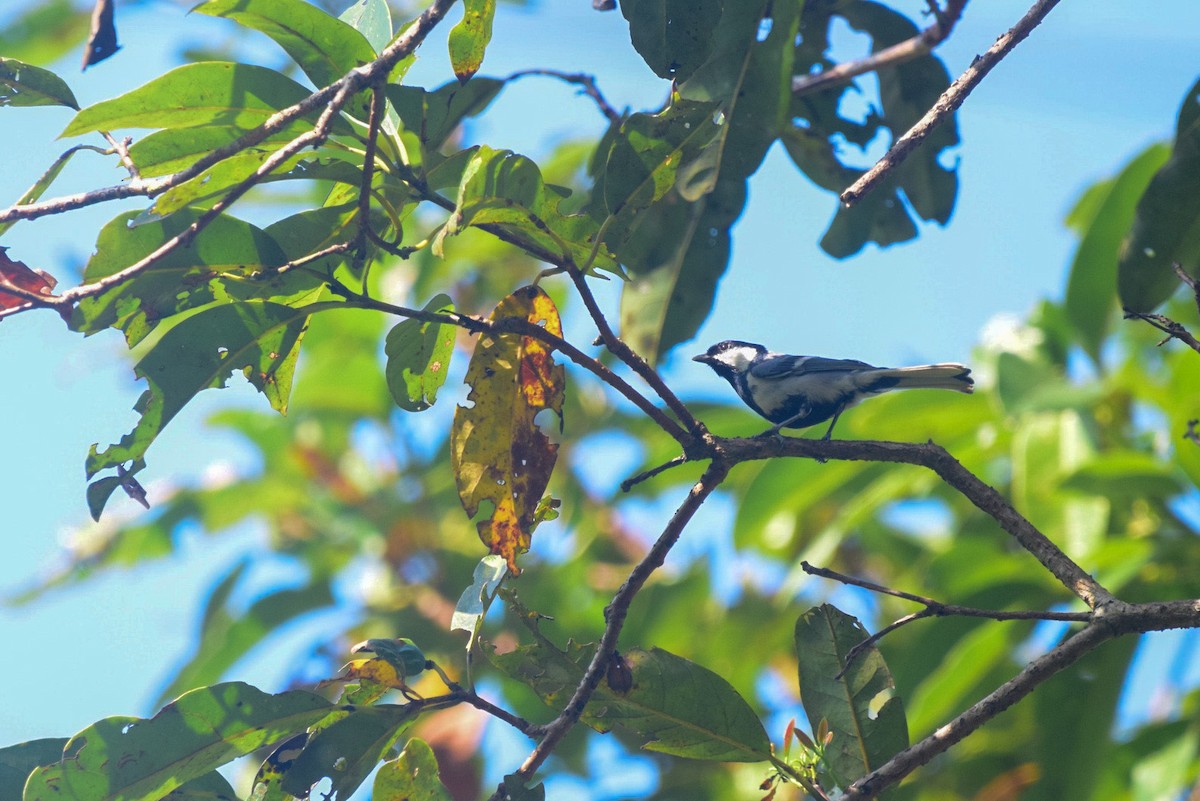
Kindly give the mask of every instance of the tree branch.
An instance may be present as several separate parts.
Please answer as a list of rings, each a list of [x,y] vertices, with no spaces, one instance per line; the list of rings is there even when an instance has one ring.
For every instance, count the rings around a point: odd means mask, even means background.
[[[1165,316],[1152,313],[1135,312],[1124,307],[1123,312],[1124,319],[1138,319],[1146,322],[1155,328],[1167,334],[1167,336],[1157,344],[1161,346],[1173,339],[1177,339],[1195,351],[1200,352],[1200,342],[1181,324]]]
[[[842,193],[840,199],[848,206],[852,206],[899,166],[916,147],[951,114],[960,107],[970,93],[990,70],[994,67],[1039,24],[1060,0],[1037,0],[1021,20],[1005,34],[984,54],[975,58],[971,65],[951,84],[934,105],[912,128],[895,141],[887,153],[871,168]]]
[[[862,652],[873,646],[888,634],[908,624],[925,618],[954,616],[984,618],[999,621],[1022,620],[1046,620],[1080,622],[1088,622],[1094,618],[1091,612],[1001,611],[948,604],[926,597],[890,588],[862,579],[849,576],[827,568],[816,567],[803,560],[800,566],[805,573],[833,580],[848,585],[922,604],[925,608],[918,612],[903,616],[851,648],[845,655],[843,668],[834,679],[839,679]]]
[[[1015,676],[950,722],[940,727],[931,735],[898,754],[879,768],[851,784],[840,801],[857,801],[874,797],[938,755],[1029,694],[1041,683],[1070,665],[1105,641],[1114,637],[1116,633],[1101,625],[1090,625],[1047,653],[1031,662]]]
[[[714,439],[714,452],[732,463],[784,456],[863,461],[904,463],[922,466],[934,472],[946,483],[991,517],[1023,547],[1042,563],[1064,586],[1093,609],[1114,599],[1110,593],[1018,512],[1002,495],[968,470],[943,448],[931,442],[920,444],[873,441],[817,440],[789,437]]]
[[[271,116],[266,122],[229,144],[214,150],[180,172],[154,180],[132,180],[124,184],[29,204],[18,204],[0,212],[0,224],[21,219],[32,219],[112,200],[143,196],[154,197],[201,174],[210,167],[261,142],[271,135],[282,130],[294,120],[328,106],[339,93],[346,91],[352,94],[387,75],[398,62],[413,52],[453,6],[456,0],[434,0],[404,33],[391,42],[374,61],[353,70],[338,81],[314,93],[298,103]]]
[[[1128,604],[1114,599],[1094,611],[1092,622],[1057,646],[1028,664],[1014,677],[929,736],[900,753],[876,770],[853,782],[841,798],[846,801],[874,798],[881,792],[973,732],[1032,692],[1036,687],[1106,641],[1122,635],[1200,626],[1200,600]]]
[[[563,710],[546,728],[545,735],[517,772],[527,780],[543,764],[561,740],[579,720],[585,708],[606,670],[617,643],[631,603],[652,573],[662,565],[667,555],[698,509],[727,476],[730,465],[720,460],[714,460],[676,511],[660,536],[643,559],[635,567],[605,610],[606,626],[594,656],[574,694]],[[501,796],[499,791],[492,798]]]
[[[814,93],[847,82],[860,75],[895,66],[927,54],[949,37],[962,14],[968,0],[949,0],[945,11],[934,6],[935,23],[922,31],[917,35],[858,60],[842,63],[818,73],[794,77],[791,88],[792,94],[798,96]]]
[[[571,73],[550,69],[523,69],[515,72],[506,77],[506,81],[514,80],[529,76],[540,76],[556,78],[562,81],[580,86],[583,93],[592,99],[600,111],[612,125],[621,123],[622,115],[611,106],[596,85],[595,76],[584,73]]]
[[[501,240],[524,250],[538,259],[561,269],[569,275],[600,334],[600,339],[609,351],[626,364],[653,389],[682,423],[683,427],[658,412],[651,417],[669,434],[687,448],[692,448],[698,439],[708,435],[703,426],[669,388],[653,368],[615,334],[599,306],[584,274],[569,256],[550,251],[534,242],[530,242],[500,225],[490,223],[476,226]],[[455,211],[456,203],[434,191],[418,176],[407,170],[402,170],[401,177],[415,189],[422,198],[448,211]]]
[[[333,281],[330,285],[336,293],[345,297],[361,308],[369,308],[404,317],[414,318],[423,321],[453,325],[474,333],[501,334],[505,333],[518,334],[539,340],[591,373],[617,391],[674,438],[690,441],[686,432],[645,397],[603,363],[587,355],[570,342],[526,320],[508,319],[496,323],[473,316],[454,313],[440,313],[408,308],[375,299]]]

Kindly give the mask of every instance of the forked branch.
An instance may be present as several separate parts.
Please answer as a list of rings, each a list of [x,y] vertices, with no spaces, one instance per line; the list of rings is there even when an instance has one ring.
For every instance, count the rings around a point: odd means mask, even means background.
[[[908,131],[896,140],[881,159],[841,194],[841,201],[851,207],[904,162],[908,155],[922,143],[926,137],[960,107],[970,93],[995,66],[1042,21],[1060,0],[1038,0],[1014,27],[997,39],[994,45],[981,56],[976,57],[968,68],[947,89],[928,112]]]

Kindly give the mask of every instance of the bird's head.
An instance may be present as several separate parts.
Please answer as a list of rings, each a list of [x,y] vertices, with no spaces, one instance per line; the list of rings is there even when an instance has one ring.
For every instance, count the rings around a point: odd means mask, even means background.
[[[767,349],[761,345],[734,340],[726,340],[713,345],[704,353],[693,357],[693,361],[701,362],[708,365],[716,372],[724,377],[728,377],[745,371],[758,359],[767,353]]]

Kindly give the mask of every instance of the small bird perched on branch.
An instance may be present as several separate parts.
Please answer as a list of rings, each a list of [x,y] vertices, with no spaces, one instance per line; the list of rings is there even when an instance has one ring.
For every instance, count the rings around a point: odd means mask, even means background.
[[[961,364],[949,363],[897,368],[881,368],[860,361],[773,353],[761,345],[726,339],[692,359],[708,365],[729,382],[746,405],[775,425],[768,433],[776,434],[783,428],[804,428],[832,419],[823,439],[828,440],[841,413],[865,398],[891,390],[918,388],[947,389],[970,394],[975,386],[969,368]]]

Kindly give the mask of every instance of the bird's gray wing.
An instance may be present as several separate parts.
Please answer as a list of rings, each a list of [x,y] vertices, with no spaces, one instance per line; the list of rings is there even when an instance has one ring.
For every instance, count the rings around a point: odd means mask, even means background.
[[[877,369],[873,366],[858,360],[797,356],[780,356],[765,360],[751,368],[751,374],[756,378],[768,380],[811,373],[832,372],[856,372],[862,370]]]

